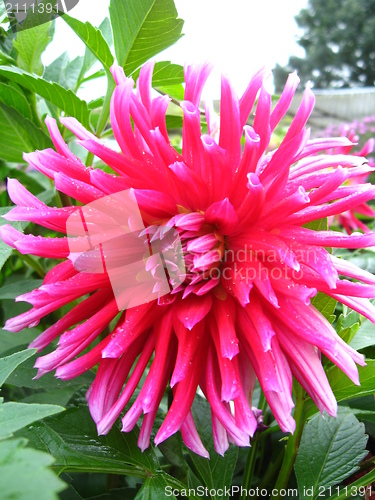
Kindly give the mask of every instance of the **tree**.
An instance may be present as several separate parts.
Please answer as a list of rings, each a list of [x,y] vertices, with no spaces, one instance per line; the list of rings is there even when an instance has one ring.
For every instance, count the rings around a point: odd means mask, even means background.
[[[277,65],[274,71],[276,91],[280,90],[285,82],[287,74],[293,70],[297,70],[302,82],[305,83],[310,80],[316,88],[337,88],[367,86],[373,86],[375,82],[375,0],[309,0],[307,8],[302,9],[295,19],[299,27],[303,30],[303,34],[297,43],[305,50],[305,58],[300,58],[295,56],[291,56],[286,67]]]

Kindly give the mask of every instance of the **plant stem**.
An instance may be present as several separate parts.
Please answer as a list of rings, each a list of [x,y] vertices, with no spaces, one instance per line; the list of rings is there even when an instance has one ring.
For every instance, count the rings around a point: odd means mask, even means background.
[[[259,442],[259,433],[257,433],[253,439],[252,446],[249,450],[245,467],[244,472],[242,484],[243,489],[243,493],[241,497],[243,499],[247,498],[246,492],[250,489],[252,482],[256,460]],[[262,391],[261,393],[258,405],[260,410],[264,411],[266,404],[266,400],[264,395]]]
[[[18,255],[21,259],[24,262],[32,268],[33,268],[36,273],[42,278],[44,278],[46,274],[46,273],[42,266],[35,260],[30,256],[28,255],[24,255],[18,252]]]
[[[110,104],[112,95],[115,88],[115,82],[112,75],[108,74],[108,80],[107,91],[100,116],[98,122],[96,132],[97,137],[100,137],[107,124],[110,112]]]
[[[298,451],[298,449],[302,434],[305,422],[303,409],[304,401],[304,391],[301,385],[297,383],[296,398],[296,403],[294,415],[294,418],[296,422],[296,428],[293,435],[289,436],[285,451],[285,453],[281,468],[275,486],[275,488],[279,493],[276,499],[280,499],[280,491],[286,487],[290,477]]]

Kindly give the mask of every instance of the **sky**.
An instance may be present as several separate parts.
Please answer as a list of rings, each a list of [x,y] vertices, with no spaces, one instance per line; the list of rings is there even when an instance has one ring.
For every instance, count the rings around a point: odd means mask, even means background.
[[[220,72],[225,72],[230,78],[238,94],[244,90],[252,74],[262,66],[274,67],[276,63],[285,65],[290,55],[303,56],[303,51],[296,42],[299,32],[293,17],[307,4],[307,0],[174,0],[179,17],[185,20],[183,31],[184,35],[176,44],[157,56],[156,60],[168,60],[180,64],[209,61],[214,64],[215,70],[209,82],[207,92],[215,99],[219,97],[220,87],[219,80]],[[55,40],[48,48],[43,58],[46,65],[67,50],[72,58],[84,54],[84,46],[63,20],[57,19]],[[79,4],[70,12],[71,16],[98,26],[108,13],[109,0],[80,0]],[[87,95],[93,98],[103,94],[105,90],[105,80],[86,90]]]

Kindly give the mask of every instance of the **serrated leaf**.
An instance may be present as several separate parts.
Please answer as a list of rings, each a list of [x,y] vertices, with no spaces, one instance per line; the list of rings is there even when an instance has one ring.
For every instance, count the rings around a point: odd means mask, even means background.
[[[4,82],[0,82],[0,102],[16,110],[27,119],[32,120],[32,114],[30,105],[26,97],[21,88],[17,85],[13,83],[9,84],[5,84]]]
[[[137,436],[135,431],[128,433],[121,433],[117,427],[113,428],[107,436],[98,436],[95,425],[87,407],[81,406],[77,408],[70,408],[63,413],[35,424],[31,429],[24,429],[21,434],[30,441],[30,445],[37,449],[46,450],[57,459],[53,467],[59,470],[74,471],[85,471],[122,474],[128,474],[140,477],[146,477],[157,470],[158,464],[157,459],[153,451],[149,449],[142,453],[137,444]]]
[[[110,0],[110,15],[113,32],[116,57],[118,62],[124,69],[126,74],[130,74],[149,59],[175,43],[181,36],[183,20],[177,18],[177,12],[173,0]]]
[[[52,83],[23,71],[17,67],[0,66],[0,76],[16,83],[34,92],[59,108],[64,112],[66,116],[71,116],[76,118],[87,128],[89,128],[89,109],[87,103],[76,96],[71,90],[67,89],[56,83]]]
[[[367,441],[364,425],[358,421],[354,415],[350,412],[342,410],[335,419],[328,417],[324,419],[318,414],[306,424],[303,432],[298,455],[294,466],[299,490],[300,498],[313,500],[318,497],[321,491],[342,481],[358,470],[358,464],[368,453],[365,448]]]
[[[0,488],[2,500],[28,500],[36,498],[39,500],[56,500],[58,493],[66,488],[66,484],[60,479],[48,468],[53,462],[53,458],[46,453],[26,448],[26,440],[22,439],[12,439],[0,443],[0,466],[1,470],[0,479]]]
[[[324,231],[328,229],[328,220],[327,218],[323,218],[321,219],[315,220],[308,223],[304,225],[304,227],[317,231]]]
[[[52,146],[52,143],[46,134],[29,120],[20,114],[17,110],[6,105],[0,102],[0,128],[1,132],[0,153],[0,158],[6,161],[19,163],[24,161],[22,157],[23,152],[31,152],[37,149],[44,149]]]
[[[33,73],[42,76],[44,67],[41,58],[41,56],[52,39],[51,32],[51,26],[48,22],[31,28],[20,31],[17,33],[17,37],[13,44],[18,55],[17,60],[17,65],[22,69],[30,73]]]
[[[203,480],[205,485],[210,489],[218,490],[220,488],[230,487],[232,483],[232,479],[238,456],[238,447],[231,445],[225,453],[224,457],[216,453],[214,448],[213,439],[210,407],[207,401],[203,398],[197,395],[192,406],[192,414],[199,434],[203,443],[210,455],[210,460],[204,458],[188,450],[191,458],[196,468],[197,472]]]
[[[11,435],[15,432],[37,421],[60,412],[64,411],[64,408],[56,405],[40,404],[32,404],[12,402],[9,402],[0,404],[0,439],[3,439]]]
[[[114,58],[108,45],[101,31],[88,22],[84,23],[67,15],[61,16],[64,20],[73,30],[85,44],[87,48],[91,51],[95,58],[101,62],[107,73],[110,73],[110,68],[114,62]]]
[[[28,349],[23,351],[15,353],[14,354],[0,359],[0,387],[1,387],[13,371],[21,364],[27,359],[34,355],[36,351],[35,349]]]

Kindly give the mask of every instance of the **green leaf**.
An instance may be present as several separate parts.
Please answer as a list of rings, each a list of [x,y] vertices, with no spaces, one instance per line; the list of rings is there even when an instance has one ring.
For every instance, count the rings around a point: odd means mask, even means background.
[[[22,279],[15,282],[4,286],[0,288],[0,300],[7,300],[14,299],[18,296],[31,291],[37,288],[43,284],[43,280],[37,279]]]
[[[304,227],[317,231],[324,231],[328,229],[328,220],[327,218],[323,218],[321,219],[315,220],[308,223],[304,225]]]
[[[20,114],[17,110],[6,105],[0,102],[0,128],[1,132],[0,153],[0,158],[6,161],[19,163],[24,161],[22,157],[24,152],[31,152],[37,149],[44,149],[52,146],[52,143],[46,134],[29,120]]]
[[[8,437],[13,433],[34,422],[63,411],[65,409],[57,405],[39,404],[32,404],[12,402],[8,402],[6,403],[0,404],[0,439]]]
[[[0,270],[1,270],[5,263],[7,261],[11,254],[13,250],[12,248],[7,245],[1,240],[0,241]]]
[[[321,292],[317,292],[319,293],[311,300],[312,305],[321,312],[322,315],[332,324],[335,319],[334,311],[336,307],[337,301]]]
[[[110,69],[114,62],[114,58],[106,41],[100,30],[91,25],[89,22],[84,23],[65,14],[62,18],[73,30],[85,44],[92,53],[96,59],[100,61],[109,75]]]
[[[0,102],[7,105],[9,107],[13,108],[26,118],[32,120],[33,118],[31,108],[28,100],[20,87],[14,83],[6,84],[4,82],[0,82]]]
[[[0,388],[12,372],[21,364],[27,359],[34,355],[37,349],[28,349],[23,351],[15,353],[14,354],[0,359]]]
[[[44,73],[43,78],[51,82],[55,82],[67,89],[75,90],[82,67],[83,63],[83,57],[79,56],[72,61],[69,60],[68,52],[64,52],[46,68]]]
[[[172,490],[179,490],[179,494],[178,497],[189,498],[195,498],[195,495],[191,496],[187,486],[181,483],[171,476],[162,472],[157,473],[157,474],[147,478],[142,487],[136,496],[134,500],[165,500],[165,498],[169,498],[176,500],[176,496],[172,494]]]
[[[79,85],[88,80],[90,77],[85,78],[86,73],[90,70],[97,60],[95,56],[91,50],[86,46],[86,49],[81,70],[78,80]],[[99,25],[99,29],[104,38],[109,46],[112,46],[113,42],[112,35],[112,30],[109,19],[105,18],[101,24]]]
[[[53,462],[53,458],[46,453],[26,448],[26,440],[22,439],[12,439],[0,443],[0,466],[1,470],[0,479],[0,488],[2,500],[29,500],[33,499],[44,500],[57,500],[57,493],[66,488],[66,484],[60,479],[48,468]]]
[[[318,414],[305,425],[296,461],[294,466],[299,490],[300,499],[314,499],[319,497],[320,493],[330,486],[336,485],[358,470],[358,464],[368,453],[365,448],[367,441],[364,425],[358,421],[352,413],[342,410],[335,419],[328,417],[324,419]]]
[[[121,433],[117,427],[112,428],[107,436],[98,436],[95,425],[86,406],[81,406],[77,408],[71,408],[61,414],[37,423],[31,428],[23,429],[22,435],[30,440],[30,445],[37,449],[46,450],[55,457],[56,461],[53,467],[61,471],[79,471],[124,474],[145,477],[155,472],[158,466],[158,462],[153,450],[149,449],[142,453],[137,444],[137,436],[135,431],[128,433]]]
[[[365,319],[362,323],[354,337],[350,342],[350,345],[353,349],[358,350],[363,349],[367,347],[375,345],[375,329],[374,324],[367,319]]]
[[[360,382],[360,386],[355,385],[340,369],[335,366],[330,367],[327,371],[327,377],[336,399],[339,402],[355,398],[369,395],[375,393],[375,360],[366,359],[366,366],[362,367],[358,367]],[[305,404],[305,408],[306,416],[310,416],[318,411],[314,403],[309,399]]]
[[[41,58],[41,56],[52,39],[51,32],[51,24],[47,23],[30,28],[17,32],[17,37],[13,44],[18,55],[17,60],[17,64],[22,70],[42,76],[44,67]]]
[[[130,74],[149,59],[175,43],[181,36],[183,20],[177,18],[177,12],[173,0],[110,0],[110,15],[114,38],[114,44],[117,61],[124,68],[126,75]]]
[[[210,455],[210,460],[204,458],[188,450],[196,469],[195,473],[201,477],[204,483],[208,488],[217,490],[220,488],[230,487],[232,483],[232,479],[238,456],[238,447],[231,445],[223,457],[216,453],[213,442],[211,415],[210,407],[207,401],[203,398],[197,395],[192,406],[192,414],[199,434],[203,443]]]
[[[169,61],[163,61],[161,62],[156,62],[154,68],[152,79],[152,83],[153,87],[168,86],[177,86],[180,84],[184,83],[184,71],[182,66],[175,64],[173,64]],[[132,75],[133,79],[137,81],[141,69],[137,69]]]
[[[74,117],[87,128],[89,128],[89,111],[87,103],[78,98],[72,91],[64,88],[60,85],[56,83],[51,83],[39,77],[35,76],[23,71],[16,67],[0,66],[0,76],[16,83],[36,93],[62,110],[66,116],[70,116]]]
[[[339,336],[348,344],[352,341],[358,330],[360,325],[359,322],[359,314],[355,311],[351,311],[348,315],[341,314],[337,322],[336,330]]]

